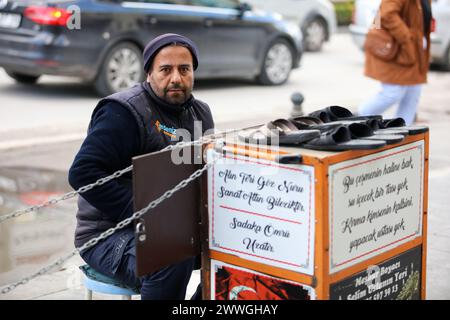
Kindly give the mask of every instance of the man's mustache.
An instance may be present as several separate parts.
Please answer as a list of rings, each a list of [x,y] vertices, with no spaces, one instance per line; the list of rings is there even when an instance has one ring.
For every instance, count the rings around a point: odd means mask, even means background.
[[[167,87],[165,91],[166,91],[166,93],[170,90],[181,90],[185,91],[185,87],[181,85],[177,84]]]

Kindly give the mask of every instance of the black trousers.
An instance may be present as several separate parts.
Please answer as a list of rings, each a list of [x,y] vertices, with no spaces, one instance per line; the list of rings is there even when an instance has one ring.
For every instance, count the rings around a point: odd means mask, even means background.
[[[85,262],[97,271],[105,275],[118,280],[130,287],[136,287],[140,288],[141,296],[142,300],[184,300],[188,283],[195,266],[195,257],[164,268],[156,272],[138,278],[135,273],[136,267],[135,240],[133,229],[129,228],[123,230],[119,230],[111,236],[100,242],[95,246],[81,253],[81,256]],[[200,285],[192,299],[201,299],[201,288]]]

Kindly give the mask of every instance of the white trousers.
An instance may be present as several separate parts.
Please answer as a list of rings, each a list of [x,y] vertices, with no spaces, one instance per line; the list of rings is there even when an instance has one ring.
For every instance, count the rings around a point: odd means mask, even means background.
[[[359,115],[380,115],[386,111],[390,107],[398,103],[396,117],[400,117],[404,119],[407,125],[413,124],[417,108],[421,93],[422,85],[401,85],[382,83],[381,86],[381,91],[360,106],[358,110]]]

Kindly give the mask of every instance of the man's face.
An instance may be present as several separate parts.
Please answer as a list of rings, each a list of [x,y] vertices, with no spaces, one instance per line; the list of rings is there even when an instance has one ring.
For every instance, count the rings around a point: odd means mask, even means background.
[[[189,49],[181,46],[168,46],[161,49],[154,58],[152,67],[146,79],[157,96],[172,104],[181,104],[187,100],[190,96],[193,88],[194,77],[193,68],[193,60]]]

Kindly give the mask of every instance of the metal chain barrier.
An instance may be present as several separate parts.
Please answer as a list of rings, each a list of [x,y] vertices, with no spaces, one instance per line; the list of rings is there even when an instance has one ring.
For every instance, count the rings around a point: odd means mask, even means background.
[[[197,170],[186,179],[177,184],[174,188],[165,192],[162,196],[151,202],[144,208],[136,212],[130,217],[120,222],[114,227],[109,229],[101,234],[97,237],[90,240],[80,247],[75,249],[69,254],[60,258],[55,262],[41,269],[37,272],[18,281],[10,284],[1,289],[1,293],[6,294],[17,288],[19,286],[27,283],[37,277],[47,274],[56,267],[63,265],[64,263],[77,254],[96,245],[100,241],[105,239],[113,234],[117,231],[129,225],[134,220],[138,219],[151,209],[153,209],[166,199],[170,198],[173,194],[187,186],[190,182],[194,181],[202,175],[207,170],[216,163],[219,158],[216,158],[202,168]]]
[[[36,212],[45,207],[56,204],[62,201],[67,200],[92,189],[99,186],[103,185],[112,180],[120,177],[126,173],[131,171],[133,167],[131,164],[130,166],[124,169],[118,171],[114,173],[109,176],[98,179],[97,181],[93,183],[79,188],[78,190],[67,193],[59,197],[51,199],[41,204],[22,209],[17,210],[11,213],[0,216],[0,223],[10,219],[15,218],[28,213]],[[203,137],[197,140],[190,142],[180,142],[174,145],[169,145],[160,151],[166,151],[196,145],[200,145],[206,143],[214,142],[217,138],[226,134],[235,132],[241,129],[233,129],[214,134],[210,137]]]
[[[17,210],[9,214],[4,215],[0,216],[0,223],[1,223],[7,220],[21,216],[25,214],[38,211],[43,208],[74,197],[77,195],[90,190],[98,186],[100,186],[114,179],[115,179],[132,170],[132,165],[122,170],[118,171],[111,175],[100,179],[93,183],[79,188],[78,190],[67,193],[59,197],[51,199],[41,204],[22,209]]]
[[[90,240],[80,247],[75,249],[67,255],[58,259],[57,261],[41,269],[37,272],[20,280],[5,286],[1,289],[1,294],[6,294],[17,288],[18,286],[23,285],[38,277],[49,273],[56,267],[61,266],[70,259],[81,252],[94,246],[100,241],[105,239],[113,234],[118,230],[122,229],[127,226],[133,221],[138,219],[148,211],[154,208],[166,199],[170,198],[173,194],[187,186],[191,182],[195,180],[203,174],[207,170],[217,162],[218,158],[191,174],[188,178],[183,180],[172,189],[167,191],[159,198],[151,202],[144,208],[136,212],[130,217],[120,222],[114,227],[102,233],[97,237]],[[122,170],[120,170],[109,176],[102,178],[91,184],[80,188],[78,190],[70,192],[58,198],[53,199],[40,205],[34,206],[23,210],[19,210],[1,217],[0,222],[4,221],[11,218],[17,217],[26,213],[36,211],[44,207],[73,197],[80,193],[90,190],[122,175],[132,170],[132,165]],[[171,145],[161,150],[164,151],[195,145],[201,145],[205,143],[210,143],[227,133],[233,133],[241,129],[234,129],[212,135],[211,137],[203,137],[198,140],[191,142],[180,142],[175,145]]]

